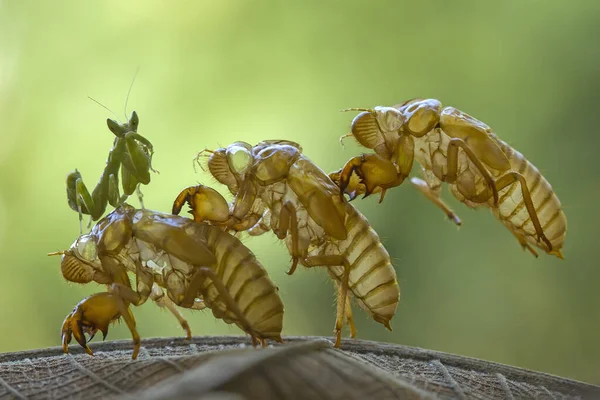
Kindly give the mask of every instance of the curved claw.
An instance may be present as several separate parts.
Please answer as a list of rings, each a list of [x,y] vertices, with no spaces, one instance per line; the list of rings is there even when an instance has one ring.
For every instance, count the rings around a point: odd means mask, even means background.
[[[290,268],[286,273],[286,274],[291,276],[295,271],[297,268],[298,260],[297,258],[293,258],[292,266]]]
[[[222,195],[215,190],[209,187],[201,185],[187,187],[178,195],[173,204],[172,210],[172,214],[177,215],[181,212],[182,207],[187,203],[191,207],[191,212],[196,222],[202,222],[207,220],[211,222],[224,222],[229,220],[229,205]]]
[[[109,324],[117,320],[121,317],[118,306],[118,301],[114,294],[107,292],[94,294],[84,299],[76,305],[72,312],[68,314],[63,323],[61,332],[62,346],[64,353],[68,353],[68,346],[73,336],[86,353],[93,356],[93,353],[87,344],[95,335],[100,330],[103,334],[103,340],[107,337]],[[86,332],[90,338],[86,340]]]
[[[344,189],[340,189],[340,195],[342,198],[345,193],[349,196],[348,200],[351,201],[358,197],[360,194],[364,194],[366,190],[365,185],[361,182],[361,178],[359,177],[357,173],[352,174],[348,180],[348,182],[341,183],[341,176],[342,170],[340,170],[333,172],[329,174],[329,178],[334,182],[334,184],[341,188],[344,184],[345,185]]]
[[[364,154],[350,159],[339,173],[331,174],[338,180],[334,180],[338,185],[342,193],[348,193],[352,199],[362,194],[364,199],[374,193],[382,193],[381,202],[385,193],[386,189],[400,185],[405,177],[399,173],[393,163],[376,154]]]

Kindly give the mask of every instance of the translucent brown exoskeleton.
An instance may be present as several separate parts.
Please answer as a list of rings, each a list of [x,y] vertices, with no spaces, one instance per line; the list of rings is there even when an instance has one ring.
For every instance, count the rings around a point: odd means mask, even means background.
[[[62,345],[66,354],[72,335],[90,356],[93,352],[87,347],[85,333],[92,337],[99,330],[106,336],[109,324],[122,317],[131,331],[134,343],[133,359],[137,357],[140,345],[140,339],[130,307],[142,305],[149,297],[162,307],[168,308],[176,317],[191,339],[190,326],[176,307],[195,309],[210,308],[214,316],[229,324],[234,323],[251,336],[253,345],[257,345],[259,340],[273,339],[280,342],[284,308],[276,287],[252,252],[235,237],[212,225],[177,216],[144,209],[138,210],[124,203],[97,223],[89,234],[81,235],[67,251],[50,254],[62,254],[61,269],[63,276],[69,281],[79,283],[97,282],[108,286],[109,291],[94,294],[81,301],[65,319],[62,330]],[[127,273],[134,273],[137,283],[132,287]]]
[[[342,137],[353,136],[361,145],[374,150],[375,154],[366,154],[350,159],[342,169],[329,175],[351,199],[361,194],[367,195],[380,192],[382,201],[387,189],[400,185],[410,174],[415,159],[421,166],[425,180],[413,177],[410,182],[440,208],[459,226],[461,221],[440,198],[441,183],[446,181],[452,194],[460,201],[472,208],[483,206],[490,208],[492,212],[515,236],[523,248],[528,250],[537,257],[534,246],[549,254],[562,258],[561,250],[566,234],[566,219],[559,200],[551,186],[536,167],[519,152],[497,137],[486,124],[453,107],[443,107],[439,101],[434,99],[416,99],[391,107],[376,107],[372,109],[349,109],[363,112],[356,116],[352,122],[351,133]]]
[[[345,319],[350,326],[351,336],[355,338],[355,330],[350,303],[350,296],[375,320],[391,330],[390,322],[398,305],[400,292],[396,274],[387,251],[365,217],[341,196],[339,189],[325,173],[302,153],[301,145],[287,141],[263,141],[255,146],[242,142],[237,142],[227,147],[212,151],[208,160],[208,169],[219,182],[227,186],[235,197],[231,205],[215,190],[202,185],[185,188],[174,202],[173,213],[178,214],[185,203],[190,205],[192,214],[197,221],[207,221],[226,230],[237,231],[247,230],[251,235],[258,235],[272,229],[279,239],[284,240],[293,260],[288,274],[293,274],[298,263],[306,267],[325,267],[337,286],[337,314],[334,333],[336,337],[335,347],[340,347],[342,327]]]

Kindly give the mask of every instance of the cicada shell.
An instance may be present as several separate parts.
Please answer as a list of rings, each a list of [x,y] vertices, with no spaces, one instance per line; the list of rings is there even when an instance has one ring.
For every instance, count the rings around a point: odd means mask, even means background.
[[[214,151],[208,162],[219,175],[214,178],[225,184],[230,183],[228,188],[235,196],[230,207],[223,206],[225,199],[215,199],[215,190],[201,185],[184,189],[174,202],[173,213],[178,214],[185,203],[190,205],[192,213],[197,220],[209,220],[214,224],[236,232],[245,229],[256,235],[271,230],[285,242],[293,260],[292,266],[288,274],[293,274],[298,263],[306,267],[326,267],[338,290],[336,328],[336,347],[340,346],[342,326],[345,320],[350,326],[352,337],[356,336],[349,298],[353,296],[360,307],[367,311],[372,318],[391,330],[390,321],[394,314],[399,300],[399,286],[389,255],[378,236],[364,216],[360,213],[340,195],[340,190],[327,174],[303,154],[299,144],[287,141],[263,141],[254,146],[244,143],[237,142],[225,148]],[[211,218],[217,208],[220,212],[230,208],[230,215],[227,220]]]

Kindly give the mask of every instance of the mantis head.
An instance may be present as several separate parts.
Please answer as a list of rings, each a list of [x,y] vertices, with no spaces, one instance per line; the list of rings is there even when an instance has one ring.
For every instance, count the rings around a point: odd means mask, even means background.
[[[111,119],[107,119],[107,124],[110,131],[116,136],[120,138],[125,136],[129,132],[136,132],[139,124],[139,118],[136,112],[133,111],[128,121],[122,124],[116,121]]]

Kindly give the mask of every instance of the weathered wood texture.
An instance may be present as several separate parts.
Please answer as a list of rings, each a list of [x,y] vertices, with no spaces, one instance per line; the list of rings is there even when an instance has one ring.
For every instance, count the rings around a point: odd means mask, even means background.
[[[160,338],[143,341],[139,359],[131,361],[131,342],[127,340],[92,344],[95,357],[90,357],[71,345],[71,355],[64,355],[59,347],[21,352],[0,354],[0,399],[172,399],[396,399],[600,399],[600,387],[550,375],[479,360],[405,346],[358,340],[346,340],[342,343],[343,351],[334,350],[328,338],[306,337],[285,337],[286,344],[254,350],[246,337],[227,336],[223,337],[196,337],[191,341],[175,338]]]

